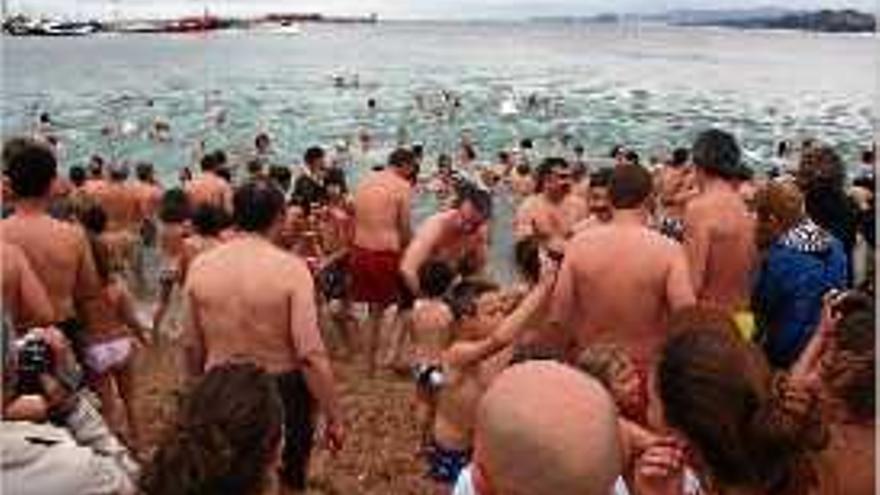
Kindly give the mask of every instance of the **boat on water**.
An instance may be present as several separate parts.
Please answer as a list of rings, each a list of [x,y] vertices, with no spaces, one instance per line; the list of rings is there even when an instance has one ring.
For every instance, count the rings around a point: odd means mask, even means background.
[[[83,36],[97,33],[103,30],[103,25],[96,21],[81,22],[69,21],[34,20],[23,17],[17,17],[9,19],[3,23],[3,31],[8,34],[15,36]]]
[[[281,21],[283,22],[265,24],[258,29],[257,31],[261,33],[268,34],[286,36],[297,36],[303,34],[303,30],[299,24],[289,21]]]

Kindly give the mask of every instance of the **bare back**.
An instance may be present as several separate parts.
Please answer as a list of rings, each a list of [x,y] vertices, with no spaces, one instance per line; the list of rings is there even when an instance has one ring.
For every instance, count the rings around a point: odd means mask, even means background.
[[[308,269],[302,260],[253,235],[243,235],[202,254],[191,265],[186,282],[184,295],[188,310],[187,339],[198,339],[200,347],[204,349],[206,369],[218,364],[238,359],[251,359],[271,373],[282,373],[299,369],[304,358],[315,353],[323,355],[325,351],[317,325],[313,281]]]
[[[204,173],[194,179],[187,185],[186,190],[193,207],[205,204],[225,209],[230,212],[232,208],[232,190],[231,186],[218,176],[212,173]]]
[[[639,363],[650,363],[665,334],[665,328],[671,312],[694,302],[683,251],[679,246],[659,234],[641,226],[612,224],[597,226],[578,235],[569,244],[553,297],[553,319],[570,332],[579,348],[598,342],[611,342],[624,346]]]
[[[410,184],[390,169],[370,173],[360,184],[356,190],[353,197],[354,211],[354,244],[361,248],[378,251],[401,252],[408,241],[409,232],[404,232],[402,226],[409,226],[410,204],[412,193]]]
[[[754,231],[754,221],[742,199],[736,192],[717,191],[700,195],[688,205],[685,217],[685,243],[692,274],[692,279],[699,301],[716,305],[732,310],[742,309],[748,305],[752,273],[756,259]]]
[[[54,311],[54,321],[58,322],[75,317],[77,302],[97,298],[101,290],[90,248],[84,232],[79,227],[55,220],[44,214],[16,214],[0,223],[3,241],[16,245],[21,248],[30,263],[31,267],[46,289]]]
[[[124,230],[130,230],[136,227],[140,218],[140,205],[137,197],[130,185],[124,182],[109,182],[100,192],[97,196],[97,200],[107,216],[107,230],[113,232]]]

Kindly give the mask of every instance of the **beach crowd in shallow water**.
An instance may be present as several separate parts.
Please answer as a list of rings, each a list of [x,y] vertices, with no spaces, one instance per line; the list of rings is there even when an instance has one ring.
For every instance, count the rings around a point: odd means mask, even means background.
[[[385,369],[411,381],[412,416],[420,441],[411,448],[438,491],[459,495],[874,494],[875,353],[874,238],[875,149],[866,150],[857,166],[847,166],[833,148],[815,139],[780,147],[779,162],[760,177],[744,166],[736,138],[720,129],[707,129],[693,143],[643,165],[637,152],[619,145],[603,160],[590,159],[577,144],[564,153],[538,157],[529,139],[498,153],[495,164],[479,164],[477,146],[464,135],[456,156],[436,155],[418,145],[399,147],[348,185],[353,170],[316,145],[295,168],[279,163],[268,134],[257,135],[251,154],[231,160],[219,149],[181,170],[177,187],[159,185],[150,164],[107,161],[98,155],[60,175],[53,143],[38,136],[7,139],[3,147],[3,219],[0,224],[3,265],[3,373],[2,484],[4,493],[264,494],[306,491],[313,449],[341,452],[351,440],[346,421],[359,413],[345,409],[333,367],[356,360],[377,387]],[[157,445],[147,445],[140,430],[148,421],[132,400],[138,386],[136,358],[166,349],[184,374],[184,397]],[[501,196],[514,198],[510,253],[519,274],[515,283],[500,284],[489,277],[493,203]],[[438,209],[415,226],[411,206],[420,196],[435,196]],[[354,153],[369,154],[369,137],[363,135]]]

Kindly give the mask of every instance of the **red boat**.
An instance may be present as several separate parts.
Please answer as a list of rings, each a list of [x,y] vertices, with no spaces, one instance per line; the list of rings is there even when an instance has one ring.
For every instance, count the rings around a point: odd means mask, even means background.
[[[179,20],[173,21],[165,27],[165,31],[175,33],[199,32],[220,29],[222,25],[221,21],[218,17],[204,16],[202,17],[193,17],[183,18]]]

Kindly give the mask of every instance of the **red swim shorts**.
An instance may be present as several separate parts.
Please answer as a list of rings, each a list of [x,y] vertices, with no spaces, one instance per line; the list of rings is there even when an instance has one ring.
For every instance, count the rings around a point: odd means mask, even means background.
[[[373,304],[390,305],[398,300],[401,287],[399,269],[401,258],[401,253],[394,251],[376,251],[354,246],[351,251],[349,259],[349,272],[351,279],[351,284],[350,288],[352,301]]]

